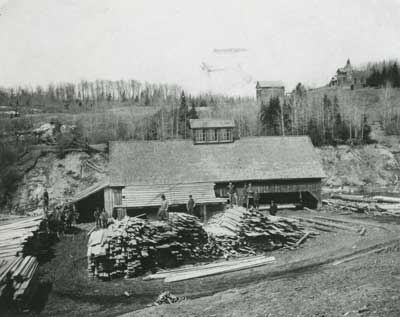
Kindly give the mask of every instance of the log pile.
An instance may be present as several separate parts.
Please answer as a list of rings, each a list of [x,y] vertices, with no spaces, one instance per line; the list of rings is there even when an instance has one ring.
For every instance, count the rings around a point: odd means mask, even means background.
[[[360,195],[343,195],[345,194],[337,195],[332,195],[332,198],[323,200],[322,202],[328,210],[336,212],[338,211],[343,212],[352,212],[363,213],[376,216],[385,215],[396,216],[400,216],[400,198],[394,197],[379,196],[367,197]]]
[[[12,302],[20,307],[31,299],[36,289],[37,284],[36,282],[38,265],[39,265],[37,258],[30,256],[23,257],[23,256],[4,258],[0,261],[0,297],[2,297],[5,302]]]
[[[143,280],[164,279],[164,282],[168,283],[209,276],[242,270],[261,266],[272,263],[276,260],[275,257],[267,257],[263,255],[256,256],[225,261],[207,264],[201,264],[188,266],[176,269],[159,271],[157,273],[146,276]]]
[[[54,241],[54,236],[47,232],[43,215],[38,217],[22,218],[10,223],[0,225],[0,296],[7,302],[11,302],[15,303],[19,306],[21,306],[31,299],[37,284],[36,279],[39,260],[48,255],[51,250],[51,246]]]
[[[156,221],[152,222],[142,219],[125,217],[122,221],[117,221],[107,229],[95,231],[90,235],[88,250],[88,267],[89,275],[101,278],[125,277],[130,278],[137,276],[157,267],[174,267],[189,259],[200,257],[203,252],[203,244],[207,243],[207,234],[197,218],[190,215],[178,213],[170,213],[170,218],[168,223]]]
[[[209,227],[209,232],[214,238],[216,243],[223,252],[225,256],[236,256],[242,254],[254,254],[258,251],[267,251],[286,246],[292,247],[296,246],[296,242],[306,234],[304,227],[300,225],[298,220],[273,216],[265,216],[260,212],[255,209],[246,209],[242,207],[234,207],[227,210],[215,220],[212,221],[212,225]],[[307,237],[312,236],[311,232]]]

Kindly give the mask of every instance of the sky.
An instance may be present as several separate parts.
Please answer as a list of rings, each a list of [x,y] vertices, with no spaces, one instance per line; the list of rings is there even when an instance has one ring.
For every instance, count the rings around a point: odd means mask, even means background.
[[[400,54],[400,0],[299,0],[261,1],[251,0],[158,0],[0,0],[0,86],[46,85],[51,82],[77,82],[81,80],[108,79],[133,79],[155,83],[165,83],[178,84],[193,94],[211,91],[231,95],[254,95],[256,80],[278,80],[284,82],[287,90],[291,90],[298,81],[312,87],[325,85],[333,75],[338,67],[343,67],[348,57],[354,65],[362,65],[369,61],[398,58]],[[207,73],[206,68],[219,70]],[[237,48],[245,49],[241,51],[229,50]]]

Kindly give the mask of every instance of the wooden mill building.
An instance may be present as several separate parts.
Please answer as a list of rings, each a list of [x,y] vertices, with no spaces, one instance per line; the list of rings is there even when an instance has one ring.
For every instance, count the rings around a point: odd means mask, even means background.
[[[254,190],[260,193],[261,203],[269,204],[272,199],[280,203],[297,202],[301,196],[305,206],[316,207],[320,201],[321,193],[321,179],[325,177],[319,158],[308,136],[266,137],[250,137],[234,139],[234,125],[232,121],[208,120],[194,120],[190,122],[193,129],[193,138],[189,140],[147,141],[115,141],[110,143],[109,181],[92,187],[104,197],[104,207],[111,215],[116,208],[126,208],[128,215],[156,211],[160,204],[161,194],[165,194],[173,208],[183,208],[191,194],[196,202],[204,211],[208,208],[222,208],[221,204],[226,202],[228,182],[232,182],[239,192],[250,181]]]

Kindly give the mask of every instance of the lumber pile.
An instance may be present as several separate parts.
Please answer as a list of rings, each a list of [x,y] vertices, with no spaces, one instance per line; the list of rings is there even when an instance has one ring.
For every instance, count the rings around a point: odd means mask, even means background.
[[[41,215],[38,217],[20,219],[17,221],[4,225],[0,225],[0,259],[19,255],[23,253],[25,245],[39,230],[43,219]]]
[[[31,299],[34,294],[37,285],[36,281],[37,275],[37,271],[39,263],[36,257],[28,256],[24,257],[20,255],[15,257],[4,258],[0,260],[0,297],[6,302],[12,302],[20,307]]]
[[[359,195],[334,195],[329,199],[322,200],[322,202],[326,207],[329,211],[338,212],[353,212],[369,214],[377,216],[384,215],[396,216],[400,216],[400,198],[396,197],[379,196],[367,197]]]
[[[236,256],[242,254],[254,254],[258,251],[267,251],[286,246],[291,247],[296,246],[297,241],[303,237],[306,233],[303,227],[298,220],[274,216],[265,216],[255,209],[246,209],[242,207],[234,207],[227,210],[207,227],[210,235],[214,237],[214,241],[225,254],[229,256]],[[310,233],[307,237],[315,235]]]
[[[160,271],[154,274],[149,275],[144,278],[145,280],[162,279],[167,283],[172,282],[176,282],[191,279],[210,276],[242,270],[261,266],[275,262],[275,257],[267,257],[262,255],[260,256],[256,256],[226,261],[207,264],[193,265],[177,269]]]
[[[135,217],[126,217],[120,221],[117,221],[106,229],[93,231],[90,236],[88,246],[88,266],[89,276],[95,276],[105,279],[124,276],[130,278],[137,276],[157,267],[174,267],[182,263],[186,260],[202,256],[203,252],[202,245],[208,242],[207,235],[198,219],[190,215],[178,213],[170,213],[169,223],[157,221],[153,222]]]

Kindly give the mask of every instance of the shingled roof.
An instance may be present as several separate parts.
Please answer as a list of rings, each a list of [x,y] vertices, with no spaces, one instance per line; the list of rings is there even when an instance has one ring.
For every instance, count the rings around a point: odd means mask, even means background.
[[[202,128],[231,128],[235,127],[235,124],[233,120],[229,120],[211,119],[190,119],[190,125],[191,129]]]
[[[325,177],[319,158],[308,136],[299,136],[297,137],[259,137],[243,138],[235,142],[227,144],[214,144],[194,145],[192,141],[188,140],[160,141],[144,141],[110,142],[110,162],[109,167],[110,185],[115,186],[188,183],[203,182],[218,182],[256,180],[294,179],[305,178],[321,178]]]
[[[277,81],[257,81],[256,87],[259,88],[284,88],[284,86],[283,82]]]

